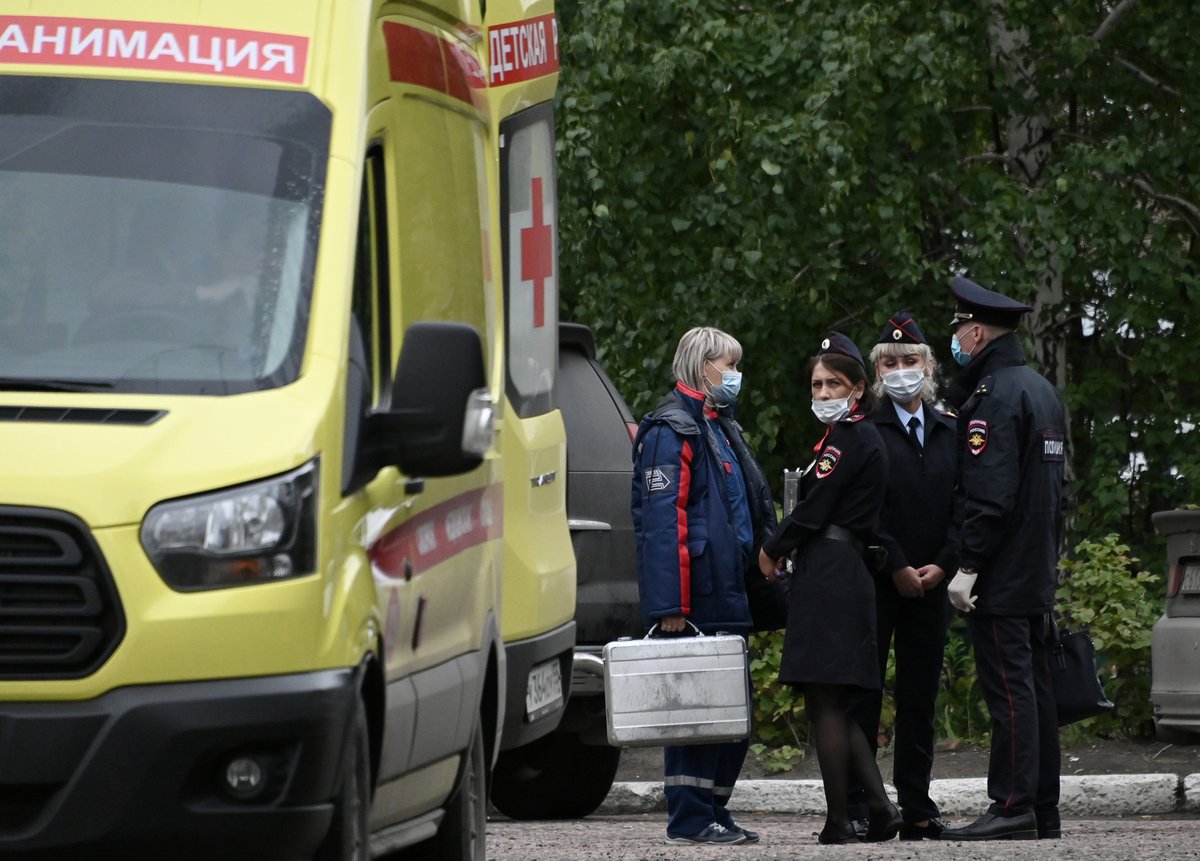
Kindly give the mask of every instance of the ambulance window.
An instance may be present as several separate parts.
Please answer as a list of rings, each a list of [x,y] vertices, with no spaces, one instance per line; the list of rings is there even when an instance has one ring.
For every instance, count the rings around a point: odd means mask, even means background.
[[[368,154],[365,165],[358,223],[352,310],[364,348],[371,408],[384,408],[389,393],[390,363],[383,358],[390,354],[390,341],[386,322],[389,318],[388,307],[388,274],[386,204],[384,166],[381,152],[377,148]]]
[[[512,117],[502,124],[501,168],[502,172],[502,233],[508,379],[507,392],[512,405],[522,417],[542,414],[554,408],[554,389],[557,364],[557,337],[559,296],[557,250],[557,203],[554,151],[554,119],[551,105],[545,102]]]
[[[283,386],[299,377],[308,331],[332,114],[312,93],[233,87],[39,76],[6,76],[0,114],[0,288],[0,378],[13,387],[224,396]]]

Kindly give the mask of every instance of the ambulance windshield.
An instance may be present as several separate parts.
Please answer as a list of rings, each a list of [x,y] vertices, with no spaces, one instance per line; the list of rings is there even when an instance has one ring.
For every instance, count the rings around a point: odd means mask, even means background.
[[[225,395],[285,385],[298,376],[306,335],[330,125],[330,112],[312,95],[290,91],[97,80],[5,77],[0,98],[0,389],[66,389]]]

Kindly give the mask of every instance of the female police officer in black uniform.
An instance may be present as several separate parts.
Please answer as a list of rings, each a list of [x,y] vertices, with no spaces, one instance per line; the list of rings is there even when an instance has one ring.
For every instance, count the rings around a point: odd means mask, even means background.
[[[870,355],[876,376],[875,391],[884,401],[872,417],[888,453],[889,477],[881,521],[881,540],[888,558],[876,582],[876,599],[880,679],[886,671],[890,642],[895,637],[895,701],[894,782],[905,821],[900,839],[937,838],[946,827],[929,792],[934,749],[935,709],[950,614],[946,577],[956,570],[952,519],[957,452],[955,419],[931,407],[936,394],[934,356],[916,320],[905,311],[890,317]],[[851,707],[869,740],[875,739],[882,706],[881,690],[865,691]],[[852,797],[852,815],[866,815],[856,810]]]
[[[848,712],[849,697],[855,689],[877,689],[880,685],[877,660],[874,583],[863,557],[864,546],[874,538],[886,488],[888,469],[887,454],[874,423],[866,419],[876,399],[869,387],[861,354],[848,337],[833,331],[809,365],[814,413],[829,429],[815,449],[817,456],[801,479],[801,501],[763,544],[759,565],[765,576],[779,576],[784,555],[797,551],[779,680],[803,688],[808,716],[814,731],[828,809],[826,823],[818,838],[821,843],[851,843],[859,839],[847,818],[847,790],[851,769],[866,791],[870,816],[866,839],[873,841],[893,839],[903,823],[898,809],[888,801],[870,744]]]

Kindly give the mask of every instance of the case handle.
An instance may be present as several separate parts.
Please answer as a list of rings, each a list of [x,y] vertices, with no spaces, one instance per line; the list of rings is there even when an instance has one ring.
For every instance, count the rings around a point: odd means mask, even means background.
[[[692,628],[695,633],[695,636],[700,637],[706,636],[691,620],[685,618],[684,620],[686,624]],[[659,623],[656,622],[644,637],[643,639],[651,639],[656,631],[659,627]]]

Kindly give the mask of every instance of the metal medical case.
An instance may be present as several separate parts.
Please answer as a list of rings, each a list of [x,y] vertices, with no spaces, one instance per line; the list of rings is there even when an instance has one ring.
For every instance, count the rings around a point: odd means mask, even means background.
[[[747,665],[746,640],[736,635],[703,635],[666,638],[653,638],[654,628],[644,639],[624,639],[608,643],[604,648],[604,677],[609,744],[621,747],[631,747],[698,744],[739,740],[750,734],[751,701]]]

